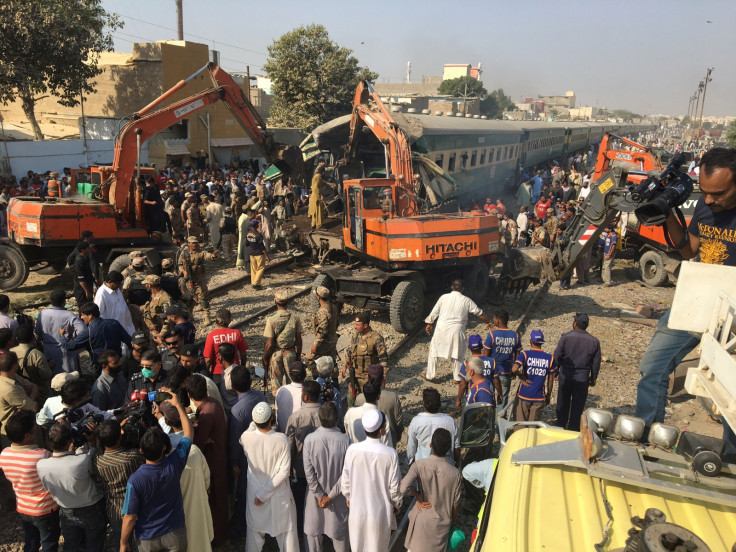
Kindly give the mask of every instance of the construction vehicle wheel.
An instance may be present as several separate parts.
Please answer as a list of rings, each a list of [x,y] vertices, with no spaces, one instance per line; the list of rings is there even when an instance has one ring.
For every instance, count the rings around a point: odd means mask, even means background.
[[[476,301],[482,300],[488,292],[489,286],[489,269],[485,262],[481,261],[464,272],[463,277],[465,281],[466,291],[468,295]]]
[[[29,268],[21,252],[16,248],[6,245],[0,245],[0,289],[7,291],[15,289],[25,282],[29,273]]]
[[[639,262],[642,275],[642,280],[647,287],[657,287],[663,285],[668,279],[668,274],[665,268],[661,254],[653,250],[649,250],[642,255]]]
[[[131,261],[130,256],[126,254],[127,255],[120,255],[115,258],[111,263],[108,269],[108,272],[112,271],[116,271],[121,272],[130,265]]]
[[[409,333],[422,323],[424,312],[424,293],[420,284],[412,280],[405,280],[400,282],[396,287],[391,298],[390,305],[390,320],[393,328],[400,333]]]

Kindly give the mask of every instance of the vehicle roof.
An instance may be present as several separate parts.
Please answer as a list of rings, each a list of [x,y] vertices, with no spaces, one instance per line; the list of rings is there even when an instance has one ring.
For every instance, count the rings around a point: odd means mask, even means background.
[[[591,551],[603,538],[603,530],[608,520],[600,490],[600,479],[592,477],[585,470],[571,466],[549,465],[514,465],[510,459],[516,451],[528,447],[578,438],[579,433],[553,428],[535,429],[523,429],[514,433],[501,452],[493,486],[490,517],[480,550],[486,552],[501,550],[508,552],[535,551]],[[667,521],[683,526],[703,539],[712,552],[729,552],[736,541],[736,514],[728,507],[641,488],[621,482],[608,480],[602,482],[605,495],[612,507],[613,522],[605,550],[624,549],[633,516],[644,517],[647,508],[657,508],[666,515]]]

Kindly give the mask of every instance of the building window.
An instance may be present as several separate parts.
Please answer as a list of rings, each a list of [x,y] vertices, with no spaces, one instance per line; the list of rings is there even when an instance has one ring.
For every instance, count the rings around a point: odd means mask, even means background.
[[[441,168],[443,168],[444,156],[443,154],[438,154],[435,159],[435,163]]]
[[[452,153],[448,158],[448,166],[447,168],[448,172],[454,172],[455,170],[456,157],[457,155],[456,153]]]
[[[475,167],[477,163],[477,151],[473,151],[471,155],[471,159],[470,164],[471,167]]]

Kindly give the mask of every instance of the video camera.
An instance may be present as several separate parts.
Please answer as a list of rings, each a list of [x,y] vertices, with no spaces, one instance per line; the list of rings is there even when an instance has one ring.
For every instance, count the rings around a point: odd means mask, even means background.
[[[126,422],[122,429],[123,433],[121,444],[125,448],[129,448],[136,449],[140,448],[140,442],[141,438],[147,429],[151,427],[155,427],[158,422],[152,412],[152,402],[158,404],[173,397],[169,392],[150,391],[143,389],[132,393],[129,399],[133,402],[139,402],[138,407],[128,412]]]
[[[68,421],[72,431],[74,447],[76,448],[80,447],[87,443],[87,438],[92,432],[87,426],[90,424],[99,424],[104,420],[104,416],[94,411],[86,411],[81,408],[89,403],[90,398],[73,405],[65,408],[54,416],[55,421],[63,417]]]
[[[661,226],[673,208],[677,208],[685,202],[693,190],[693,182],[689,175],[680,171],[680,167],[685,159],[681,151],[673,156],[667,168],[659,175],[652,175],[637,185],[630,186],[629,190],[632,201],[640,205],[633,211],[643,226]]]
[[[337,386],[331,377],[325,377],[320,392],[320,403],[323,404],[329,401],[335,402],[335,389]]]

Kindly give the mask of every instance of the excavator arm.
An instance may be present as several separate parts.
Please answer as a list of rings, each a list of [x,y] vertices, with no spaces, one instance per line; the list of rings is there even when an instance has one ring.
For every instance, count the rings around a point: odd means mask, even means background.
[[[217,101],[223,101],[262,155],[270,162],[282,165],[282,169],[296,176],[303,172],[300,155],[283,156],[287,148],[276,148],[270,135],[266,133],[265,123],[238,84],[224,70],[210,62],[188,78],[183,80],[134,115],[131,121],[121,129],[116,144],[111,176],[103,185],[103,196],[118,209],[123,209],[129,217],[128,206],[128,197],[138,158],[138,146],[148,139],[186,117]],[[154,111],[158,105],[182,88],[205,69],[209,71],[213,83],[213,87]]]
[[[397,211],[404,213],[418,212],[415,191],[412,184],[413,178],[412,153],[407,137],[391,116],[370,83],[363,80],[358,86],[354,96],[349,138],[347,146],[347,155],[350,162],[354,162],[357,156],[361,132],[364,126],[368,125],[375,136],[384,146],[386,150],[387,166],[387,178],[393,177],[397,184],[404,192],[398,199]]]

